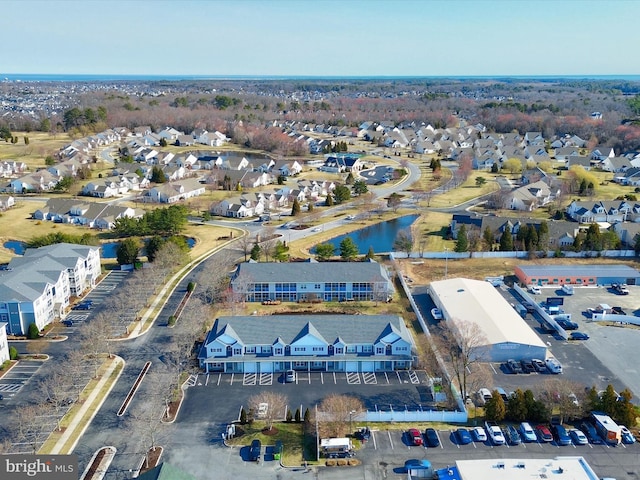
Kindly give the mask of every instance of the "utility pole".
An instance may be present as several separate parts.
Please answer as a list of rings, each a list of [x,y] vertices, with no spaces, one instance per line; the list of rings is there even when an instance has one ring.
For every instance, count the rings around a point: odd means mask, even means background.
[[[447,278],[448,274],[448,247],[444,247],[445,253],[445,279]]]

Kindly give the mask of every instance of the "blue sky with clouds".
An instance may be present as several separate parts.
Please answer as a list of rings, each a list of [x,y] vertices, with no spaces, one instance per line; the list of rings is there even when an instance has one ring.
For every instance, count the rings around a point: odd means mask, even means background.
[[[640,30],[636,23],[640,15],[640,0],[251,0],[79,0],[1,0],[0,39],[4,45],[0,73],[212,75],[387,76],[492,75],[587,75],[640,74],[637,49],[640,44]]]

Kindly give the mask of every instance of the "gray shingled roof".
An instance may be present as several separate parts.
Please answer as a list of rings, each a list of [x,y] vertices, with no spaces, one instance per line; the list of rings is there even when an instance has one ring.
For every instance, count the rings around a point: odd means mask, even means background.
[[[320,283],[331,282],[360,282],[367,283],[389,281],[386,270],[379,264],[375,262],[322,262],[316,263],[296,262],[278,263],[274,262],[266,263],[241,263],[234,278],[245,278],[252,283],[293,282],[316,282]]]
[[[339,338],[347,344],[364,343],[373,344],[381,337],[393,331],[399,334],[408,342],[412,343],[411,336],[406,327],[402,318],[392,315],[275,315],[271,316],[234,316],[218,318],[208,336],[205,345],[212,341],[224,332],[235,331],[244,345],[273,345],[278,337],[288,345],[308,332],[323,339],[332,344]]]

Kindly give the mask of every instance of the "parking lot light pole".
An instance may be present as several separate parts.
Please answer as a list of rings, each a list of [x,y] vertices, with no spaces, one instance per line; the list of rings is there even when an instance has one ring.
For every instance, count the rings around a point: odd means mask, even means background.
[[[352,423],[352,419],[353,415],[357,412],[355,410],[351,410],[349,413],[349,422],[350,434],[354,433],[353,432]]]
[[[448,247],[444,247],[445,255],[445,279],[447,278],[448,274]]]

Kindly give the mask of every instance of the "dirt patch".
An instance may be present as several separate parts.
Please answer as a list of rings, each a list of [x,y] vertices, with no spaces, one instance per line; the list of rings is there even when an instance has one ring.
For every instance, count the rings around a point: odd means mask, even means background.
[[[142,474],[156,467],[158,464],[163,451],[163,447],[156,446],[156,447],[149,449],[146,456],[143,466],[140,470],[139,474]]]
[[[261,431],[262,434],[268,436],[273,436],[278,434],[279,432],[277,428],[273,427],[270,429],[268,429],[266,428]]]

